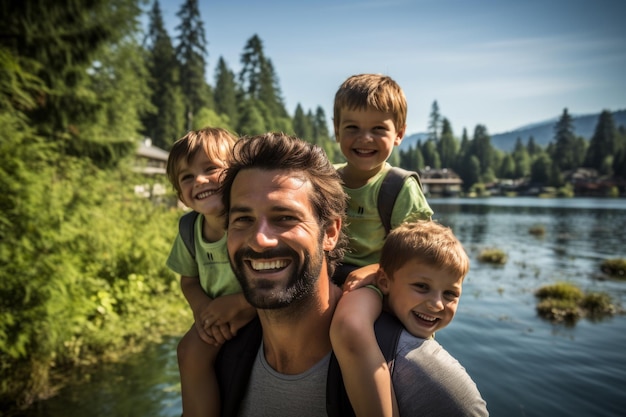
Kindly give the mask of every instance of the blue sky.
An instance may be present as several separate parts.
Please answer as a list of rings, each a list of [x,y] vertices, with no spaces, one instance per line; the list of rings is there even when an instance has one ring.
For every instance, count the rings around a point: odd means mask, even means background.
[[[458,137],[466,127],[471,137],[477,124],[484,124],[491,134],[509,131],[524,125],[560,116],[565,107],[573,115],[626,109],[626,0],[620,0],[388,0],[382,1],[308,0],[199,0],[208,45],[207,80],[213,86],[217,59],[222,56],[232,71],[240,71],[240,57],[247,40],[256,33],[262,40],[266,56],[271,59],[279,79],[287,110],[292,114],[299,102],[306,111],[322,105],[331,124],[334,92],[345,78],[356,73],[383,73],[395,79],[404,90],[408,101],[407,134],[426,131],[432,103],[437,100],[442,117],[447,117]],[[176,44],[177,13],[184,0],[160,0],[168,32]]]

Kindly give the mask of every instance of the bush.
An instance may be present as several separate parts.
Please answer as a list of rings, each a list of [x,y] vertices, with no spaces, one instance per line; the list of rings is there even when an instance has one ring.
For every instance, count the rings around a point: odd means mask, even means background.
[[[613,259],[608,259],[603,261],[601,265],[601,271],[610,276],[622,279],[626,279],[626,259],[622,258],[615,258]]]
[[[135,196],[132,187],[138,180],[128,169],[100,170],[88,161],[46,153],[45,146],[20,148],[19,133],[12,139],[1,142],[0,167],[10,169],[0,173],[0,208],[0,305],[0,361],[3,377],[0,383],[0,405],[24,405],[51,394],[56,374],[69,367],[111,359],[170,334],[180,334],[188,327],[192,319],[180,290],[177,277],[164,264],[176,233],[178,212]]]
[[[608,294],[596,292],[585,293],[579,288],[573,284],[560,282],[552,285],[545,286],[536,291],[535,296],[541,300],[536,307],[537,312],[542,317],[554,321],[564,321],[570,323],[576,322],[579,318],[584,317],[597,318],[621,312],[612,302],[611,298]]]
[[[546,234],[545,226],[541,225],[535,225],[529,228],[529,233],[536,236],[542,236]]]
[[[499,264],[502,265],[507,262],[507,256],[502,250],[498,249],[484,249],[479,253],[478,258],[479,261],[485,263]]]

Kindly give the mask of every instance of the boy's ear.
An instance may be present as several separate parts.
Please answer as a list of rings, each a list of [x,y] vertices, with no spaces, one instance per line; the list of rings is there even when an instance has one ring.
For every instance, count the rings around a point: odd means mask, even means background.
[[[389,291],[390,284],[390,280],[388,276],[385,271],[381,268],[377,271],[376,282],[376,283],[378,287],[384,295],[388,295]]]
[[[397,135],[394,144],[395,146],[399,146],[406,132],[406,123],[401,129],[397,131]]]

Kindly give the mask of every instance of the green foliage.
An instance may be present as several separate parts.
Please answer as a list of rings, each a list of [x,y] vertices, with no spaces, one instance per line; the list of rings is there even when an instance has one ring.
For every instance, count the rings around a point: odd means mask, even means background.
[[[626,279],[626,258],[613,258],[611,259],[607,259],[602,262],[601,267],[602,272],[612,277],[623,279]]]
[[[614,305],[611,298],[608,294],[600,292],[593,292],[585,293],[578,287],[573,284],[565,282],[560,282],[542,287],[535,292],[535,296],[540,300],[535,308],[541,317],[557,322],[563,321],[572,324],[582,317],[588,317],[594,319],[618,313],[623,313],[621,309]]]
[[[133,195],[133,185],[141,181],[127,169],[100,170],[84,159],[56,155],[41,143],[29,144],[32,139],[19,134],[2,137],[2,153],[2,167],[11,167],[13,172],[2,172],[1,220],[0,267],[0,299],[2,315],[0,322],[0,357],[4,374],[21,376],[3,382],[0,388],[0,403],[12,398],[25,404],[45,391],[51,382],[51,371],[67,366],[90,362],[96,358],[123,351],[134,344],[146,343],[167,332],[181,332],[186,309],[175,275],[163,265],[176,232],[178,213]]]
[[[500,249],[494,248],[488,248],[484,249],[479,253],[478,258],[479,261],[485,263],[489,263],[501,265],[505,264],[507,261],[507,256],[505,252]]]
[[[546,232],[545,227],[544,225],[534,225],[529,229],[529,233],[536,236],[544,236]]]
[[[540,299],[545,299],[552,298],[562,300],[572,300],[575,302],[581,301],[583,297],[583,293],[581,289],[570,283],[564,282],[559,282],[552,285],[542,287],[536,291],[535,296]]]

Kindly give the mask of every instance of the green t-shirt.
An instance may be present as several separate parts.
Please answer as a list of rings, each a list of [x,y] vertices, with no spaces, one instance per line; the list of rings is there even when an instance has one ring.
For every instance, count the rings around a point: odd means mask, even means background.
[[[391,167],[387,162],[385,168],[362,187],[355,189],[343,187],[349,197],[347,213],[347,231],[349,239],[349,250],[345,255],[342,263],[361,267],[379,262],[380,255],[386,234],[378,212],[377,201],[383,179]],[[392,229],[404,222],[430,219],[433,213],[418,183],[413,177],[408,177],[399,193],[392,212],[391,225]],[[344,167],[346,163],[335,165],[336,170]]]
[[[181,275],[199,278],[201,286],[207,295],[212,298],[241,292],[241,288],[230,266],[226,245],[227,239],[226,233],[218,242],[206,242],[202,236],[202,226],[204,216],[200,214],[197,218],[194,227],[194,240],[196,251],[196,259],[194,260],[185,245],[179,233],[176,238],[166,263],[171,270]]]

